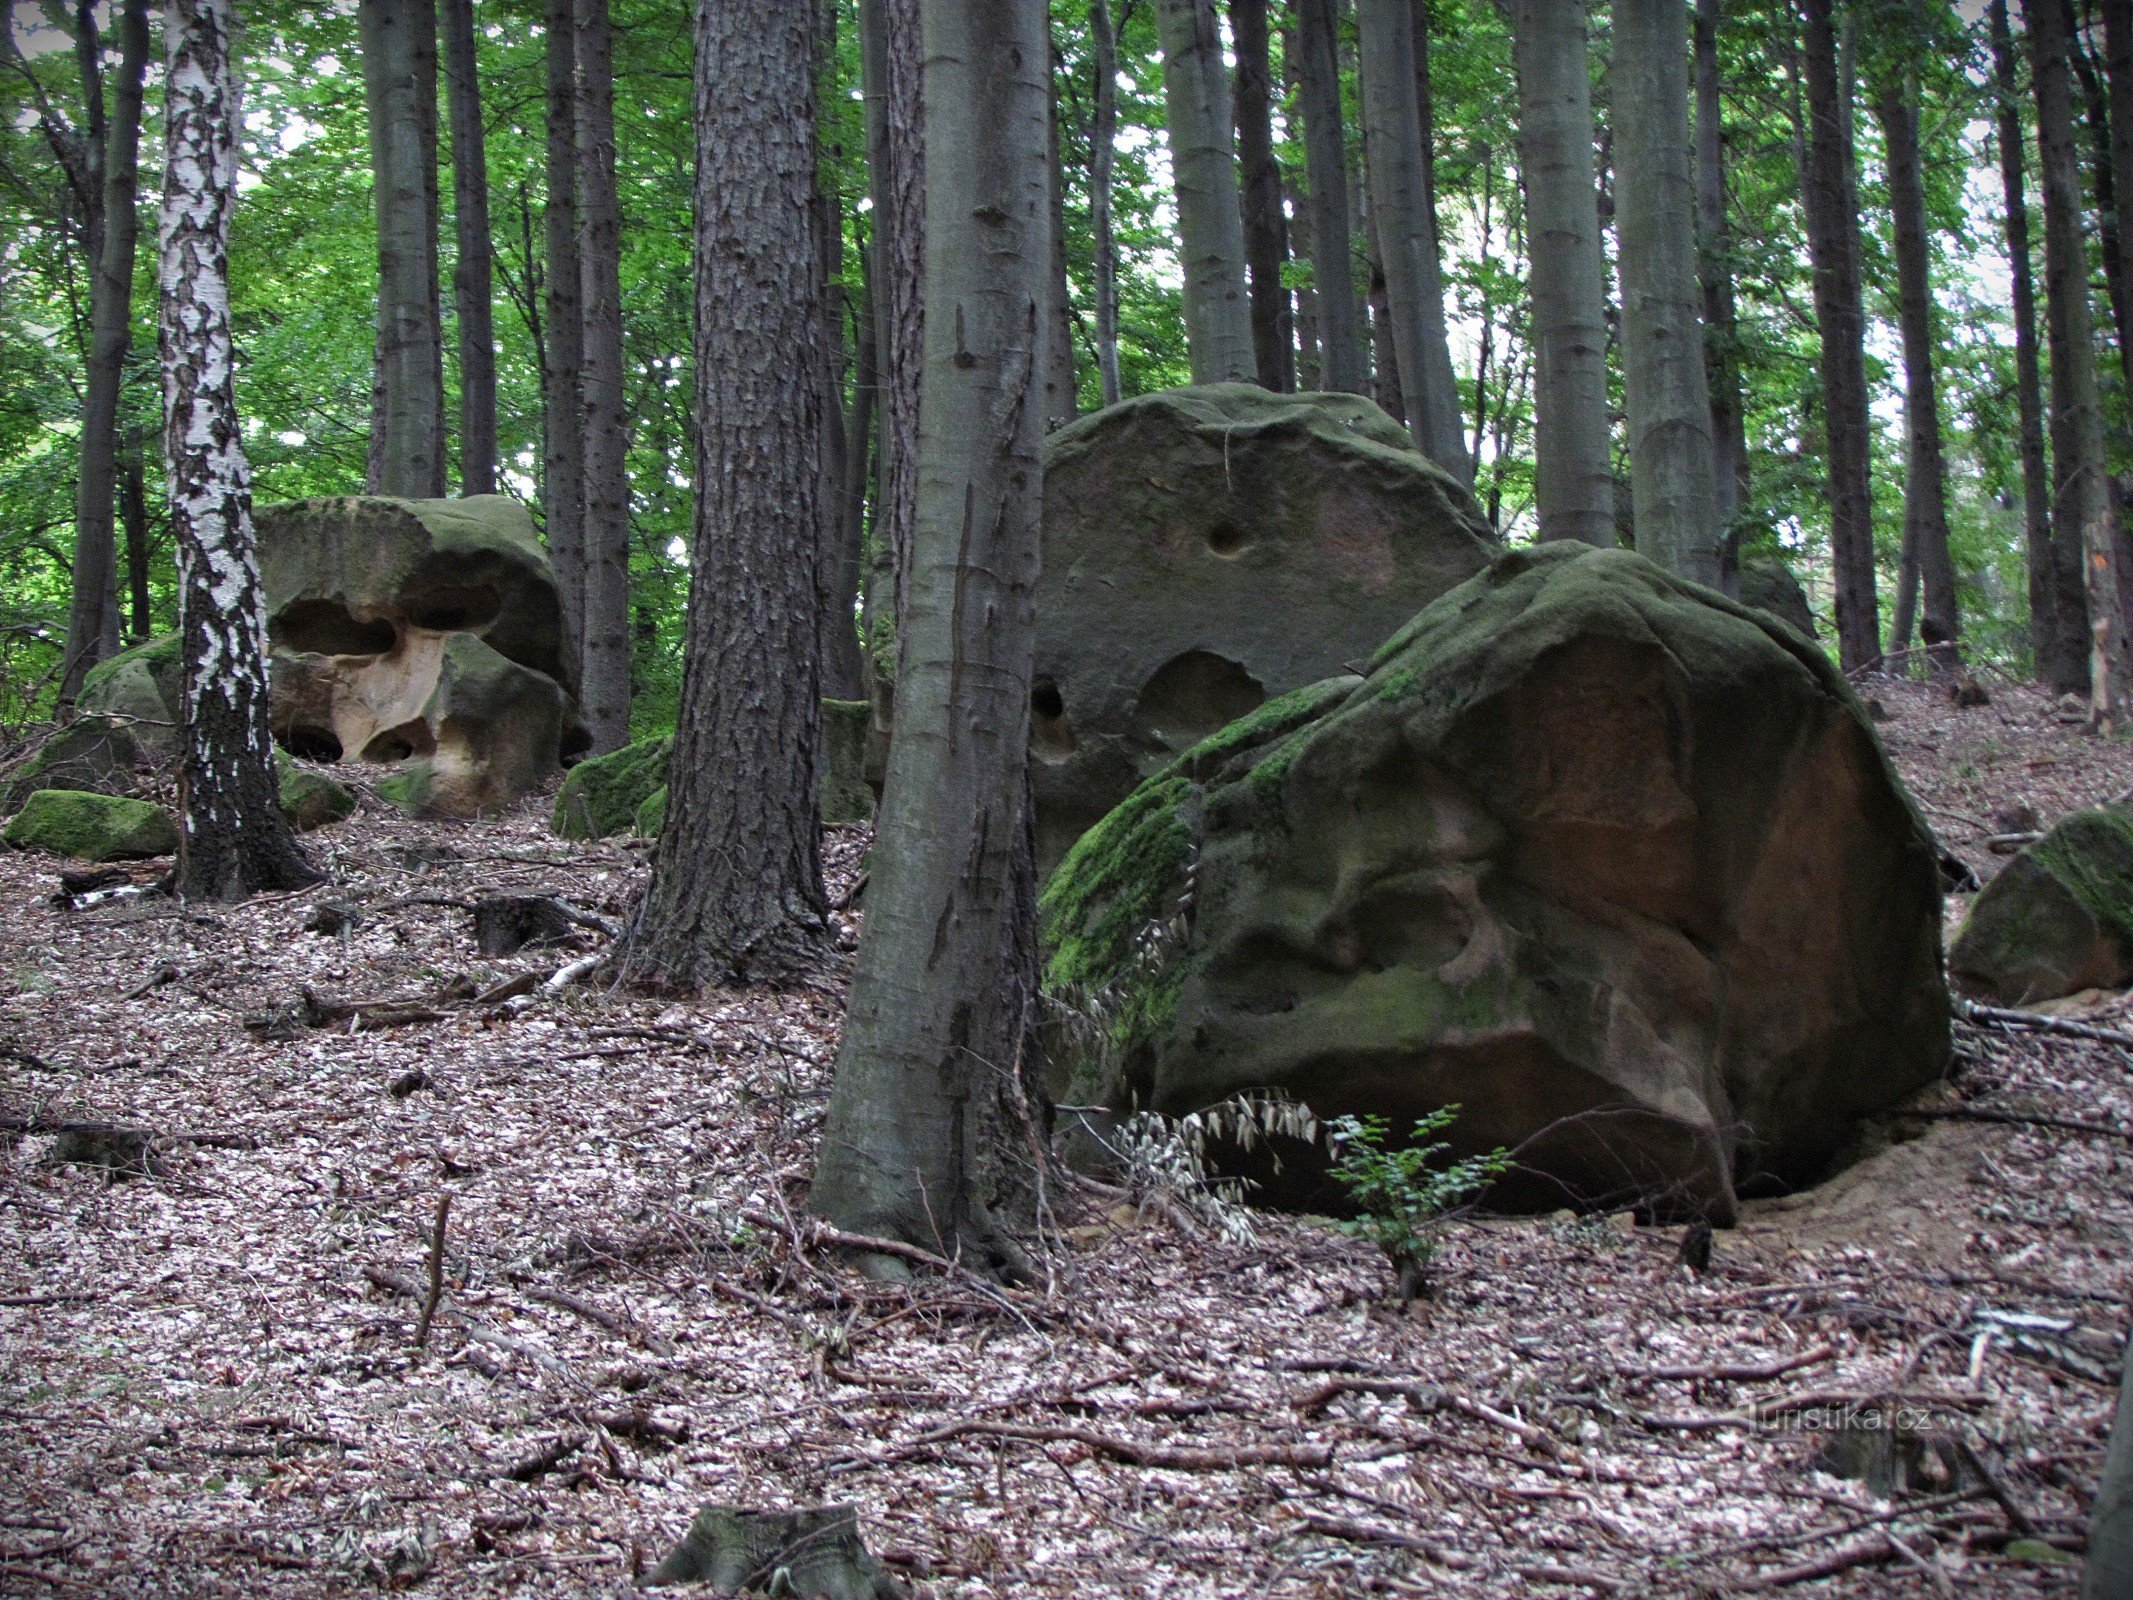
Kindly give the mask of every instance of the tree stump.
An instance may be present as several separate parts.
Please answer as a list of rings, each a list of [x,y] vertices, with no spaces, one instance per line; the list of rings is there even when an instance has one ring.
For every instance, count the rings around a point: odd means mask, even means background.
[[[798,1600],[906,1600],[906,1590],[886,1573],[860,1540],[855,1509],[848,1506],[805,1507],[787,1511],[752,1510],[707,1504],[700,1509],[686,1537],[645,1580],[646,1587],[709,1582],[716,1594],[760,1593],[791,1596]]]

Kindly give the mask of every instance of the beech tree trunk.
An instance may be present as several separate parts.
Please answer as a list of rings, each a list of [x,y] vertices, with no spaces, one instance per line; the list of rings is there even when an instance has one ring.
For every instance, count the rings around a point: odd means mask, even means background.
[[[582,394],[585,594],[581,700],[594,754],[610,752],[628,742],[630,699],[630,539],[620,282],[620,227],[613,114],[613,72],[608,0],[577,0],[578,122],[581,300],[583,323]]]
[[[2025,174],[2026,160],[2015,55],[2005,0],[1990,0],[1988,17],[1997,98],[1996,139],[2002,178],[2015,343],[2018,445],[2021,467],[2027,582],[2035,675],[2058,688],[2079,687],[2083,676],[2078,626],[2070,631],[2060,617],[2060,588],[2050,515],[2051,487],[2045,450],[2040,354],[2038,345]]]
[[[253,534],[249,474],[233,393],[234,350],[228,300],[228,232],[237,187],[238,89],[230,58],[231,0],[168,0],[165,16],[166,161],[160,231],[160,332],[169,502],[177,550],[182,660],[181,840],[174,887],[183,895],[233,901],[257,890],[299,887],[320,880],[298,848],[282,810],[269,726],[265,604]]]
[[[861,0],[862,61],[868,117],[874,231],[872,287],[879,358],[879,452],[875,540],[886,569],[886,596],[869,593],[869,657],[874,659],[890,636],[900,643],[918,488],[918,427],[925,319],[924,282],[925,255],[924,142],[920,103],[921,57],[919,0]],[[876,690],[893,692],[893,681]]]
[[[1360,319],[1355,294],[1346,139],[1341,101],[1336,0],[1296,0],[1300,95],[1306,147],[1306,164],[1321,361],[1320,386],[1327,391],[1366,393]]]
[[[1231,102],[1213,0],[1154,0],[1162,47],[1168,134],[1175,185],[1185,313],[1192,381],[1198,384],[1256,379],[1236,161],[1231,136]]]
[[[150,551],[146,489],[144,430],[138,423],[128,427],[119,483],[119,519],[124,532],[130,608],[130,643],[145,642],[155,632],[149,588]]]
[[[467,496],[496,493],[497,417],[495,352],[493,322],[493,254],[488,203],[485,131],[482,116],[474,23],[474,0],[441,0],[452,151],[456,256],[454,280],[460,383],[460,493]]]
[[[2122,1361],[2121,1382],[2097,1492],[2091,1510],[2081,1600],[2119,1600],[2133,1590],[2133,1341],[2128,1341]]]
[[[1899,308],[1905,372],[1906,462],[1904,543],[1913,553],[1924,595],[1921,635],[1935,671],[1959,667],[1957,595],[1949,544],[1944,467],[1935,364],[1937,349],[1933,323],[1927,226],[1918,141],[1917,85],[1913,78],[1886,83],[1877,97],[1876,112],[1884,134],[1899,290]],[[1892,642],[1894,652],[1908,649],[1912,617],[1907,613],[1911,592],[1900,589]]]
[[[862,347],[854,364],[851,409],[844,408],[846,362],[845,307],[856,306],[860,346],[872,338],[863,289],[856,297],[846,290],[842,194],[834,176],[844,154],[840,146],[823,150],[810,196],[811,236],[814,244],[819,356],[816,364],[823,418],[818,522],[820,527],[819,690],[827,699],[860,700],[866,693],[857,614],[864,569],[864,484],[872,410],[872,354]],[[838,91],[838,0],[814,0],[813,93],[817,108]]]
[[[110,120],[102,129],[99,247],[90,294],[91,341],[85,366],[71,599],[65,665],[57,697],[61,706],[71,706],[89,669],[118,648],[116,509],[119,449],[118,410],[129,348],[137,236],[138,151],[149,36],[147,0],[125,0],[119,19],[121,59]],[[86,84],[101,109],[102,84]]]
[[[2084,39],[2071,0],[2063,0],[2069,40],[2069,64],[2079,85],[2091,155],[2091,168],[2100,252],[2107,288],[2107,301],[2118,348],[2121,379],[2128,392],[2133,394],[2133,287],[2128,283],[2120,218],[2124,205],[2119,196],[2119,176],[2114,158],[2110,94]]]
[[[1094,65],[1093,106],[1089,178],[1097,355],[1103,405],[1116,404],[1122,395],[1119,361],[1119,303],[1117,279],[1117,248],[1113,226],[1113,201],[1118,113],[1117,40],[1108,0],[1090,0],[1089,28]]]
[[[2089,692],[2093,725],[2105,733],[2122,730],[2133,713],[2133,659],[2129,659],[2114,511],[2106,475],[2103,422],[2096,375],[2088,259],[2073,122],[2067,20],[2057,0],[2028,0],[2025,6],[2029,27],[2045,209],[2047,315],[2052,327],[2051,424],[2057,485],[2053,521],[2062,538],[2077,529],[2087,612]]]
[[[1617,543],[1607,387],[1606,273],[1599,228],[1585,0],[1513,0],[1510,8],[1519,97],[1520,167],[1526,199],[1531,310],[1530,335],[1535,355],[1535,499],[1541,540],[1570,538],[1606,547]]]
[[[1464,484],[1473,483],[1473,461],[1468,452],[1444,317],[1444,291],[1425,169],[1411,0],[1358,0],[1357,13],[1365,143],[1372,217],[1384,267],[1393,350],[1408,426],[1422,452]]]
[[[547,545],[557,578],[566,637],[565,659],[574,675],[568,689],[578,692],[584,643],[586,560],[583,522],[584,454],[581,370],[584,340],[578,236],[575,0],[545,0],[546,115],[546,199],[544,219],[545,319],[543,354],[543,406],[544,452],[542,497]]]
[[[372,414],[366,478],[371,493],[405,497],[441,497],[446,487],[446,445],[437,218],[437,28],[434,0],[359,0],[358,15],[362,47],[379,264]]]
[[[2122,289],[2133,274],[2128,269],[2124,253],[2133,248],[2133,0],[2101,0],[2104,41],[2104,67],[2107,87],[2110,165],[2113,177],[2114,215],[2119,279]],[[2133,406],[2133,329],[2120,320],[2120,358],[2129,404]]]
[[[1230,15],[1237,65],[1233,85],[1242,210],[1250,291],[1250,312],[1258,382],[1273,392],[1295,391],[1294,314],[1283,273],[1289,251],[1280,173],[1274,150],[1271,115],[1272,77],[1266,0],[1232,0]]]
[[[1054,430],[1074,420],[1078,409],[1072,299],[1067,264],[1064,213],[1064,177],[1060,151],[1058,83],[1061,67],[1055,55],[1048,55],[1048,145],[1047,190],[1050,218],[1051,255],[1048,264],[1050,299],[1046,327],[1045,383],[1047,427]]]
[[[642,916],[624,959],[631,977],[685,993],[724,983],[797,982],[818,966],[828,941],[815,771],[820,704],[817,675],[822,421],[820,297],[791,290],[820,282],[812,7],[753,13],[717,0],[699,0],[696,10],[695,119],[695,513],[687,637],[666,808]]]
[[[1718,41],[1725,0],[1698,0],[1693,34],[1698,228],[1707,378],[1711,397],[1715,506],[1719,524],[1721,580],[1727,592],[1737,596],[1742,509],[1749,492],[1745,418],[1737,343],[1737,318],[1731,261],[1732,243],[1726,211],[1725,154]]]
[[[1829,484],[1832,561],[1841,665],[1848,673],[1878,666],[1880,653],[1872,526],[1869,413],[1864,361],[1864,315],[1860,281],[1857,210],[1850,180],[1850,116],[1838,69],[1832,0],[1802,0],[1805,22],[1802,56],[1809,107],[1802,187],[1822,356],[1821,377]]]
[[[1036,1002],[1035,881],[1026,766],[1041,492],[1040,339],[1047,263],[1045,12],[1040,0],[924,0],[926,320],[919,513],[904,629],[904,674],[871,870],[866,918],[811,1205],[843,1227],[920,1243],[971,1264],[1011,1272],[1019,1260],[988,1207],[987,1170],[1006,1146],[996,1122],[1004,1075],[1019,1072]]]

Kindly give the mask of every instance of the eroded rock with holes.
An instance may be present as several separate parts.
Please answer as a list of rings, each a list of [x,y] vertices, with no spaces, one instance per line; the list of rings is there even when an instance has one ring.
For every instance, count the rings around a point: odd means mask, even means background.
[[[469,815],[496,810],[537,787],[589,743],[578,714],[554,574],[525,507],[504,496],[454,500],[315,499],[261,508],[256,519],[274,662],[271,719],[276,738],[293,753],[317,761],[355,760],[400,764],[389,791],[408,809],[435,815]]]
[[[1624,552],[1561,543],[1508,554],[1422,611],[1355,677],[1332,680],[1271,703],[1168,766],[1080,841],[1043,891],[1048,989],[1089,1023],[1061,1030],[1053,1087],[1062,1103],[1190,1112],[1252,1087],[1282,1088],[1324,1116],[1372,1112],[1401,1129],[1446,1104],[1463,1108],[1449,1135],[1461,1154],[1511,1146],[1518,1166],[1493,1199],[1509,1205],[1643,1205],[1728,1222],[1743,1188],[1812,1182],[1842,1152],[1864,1114],[1892,1105],[1940,1075],[1950,1051],[1935,847],[1840,672],[1796,631]],[[1322,1206],[1332,1197],[1303,1188],[1311,1168],[1291,1160],[1289,1198]]]
[[[1416,452],[1406,431],[1370,401],[1346,394],[1279,395],[1242,384],[1186,388],[1145,395],[1089,415],[1054,435],[1047,445],[1043,544],[1032,704],[1032,766],[1040,872],[1145,778],[1191,746],[1271,698],[1336,673],[1367,655],[1423,605],[1486,566],[1496,546],[1473,495]]]

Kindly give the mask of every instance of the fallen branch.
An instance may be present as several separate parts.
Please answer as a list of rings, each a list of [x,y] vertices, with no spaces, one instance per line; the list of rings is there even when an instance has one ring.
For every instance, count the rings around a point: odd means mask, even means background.
[[[587,1443],[587,1435],[579,1433],[559,1435],[542,1443],[530,1454],[491,1476],[528,1483],[552,1470]]]
[[[1762,1363],[1634,1368],[1617,1368],[1617,1375],[1626,1379],[1646,1381],[1705,1381],[1750,1382],[1766,1381],[1835,1358],[1835,1347],[1825,1343],[1808,1351]]]
[[[1376,1523],[1306,1512],[1300,1524],[1310,1531],[1349,1542],[1389,1546],[1423,1555],[1438,1564],[1454,1570],[1471,1569],[1475,1564],[1473,1559],[1450,1549],[1438,1542]]]
[[[974,1433],[1041,1443],[1078,1443],[1099,1454],[1130,1465],[1181,1471],[1224,1471],[1263,1466],[1321,1468],[1332,1464],[1333,1446],[1323,1444],[1212,1446],[1186,1446],[1143,1444],[1075,1426],[1043,1426],[974,1420],[952,1423],[911,1442],[920,1446]]]
[[[2040,1114],[2012,1112],[1993,1108],[1965,1107],[1913,1110],[1900,1113],[1904,1117],[1934,1120],[1957,1120],[2046,1129],[2113,1138],[2133,1142],[2133,1131],[2110,1124]]]
[[[1954,1002],[1957,1019],[1977,1025],[1990,1023],[2001,1027],[2068,1036],[2133,1049],[2133,1032],[2109,1029],[2026,1011],[1991,1006],[1960,1000]]]
[[[440,1196],[435,1216],[427,1262],[428,1284],[414,1336],[414,1346],[418,1351],[425,1347],[431,1325],[442,1291],[442,1274],[443,1252],[452,1192],[447,1188]]]
[[[1735,1586],[1752,1591],[1776,1589],[1835,1575],[1867,1566],[1881,1565],[1898,1558],[1896,1550],[1884,1535],[1878,1534],[1813,1560],[1750,1576]]]
[[[660,1357],[671,1358],[676,1353],[672,1344],[656,1334],[630,1323],[592,1302],[563,1290],[542,1286],[537,1286],[526,1291],[527,1298],[556,1306],[579,1316],[627,1342],[639,1343]]]

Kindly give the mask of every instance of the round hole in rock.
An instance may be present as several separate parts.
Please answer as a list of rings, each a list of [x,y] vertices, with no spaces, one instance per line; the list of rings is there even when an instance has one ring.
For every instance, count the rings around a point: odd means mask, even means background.
[[[433,586],[402,597],[410,625],[424,630],[448,632],[483,628],[495,621],[501,610],[502,600],[500,592],[490,584],[460,586],[444,585]]]
[[[396,763],[421,755],[425,756],[434,753],[435,741],[428,726],[418,718],[382,731],[372,737],[363,748],[361,760],[373,763]]]
[[[1033,683],[1031,694],[1031,745],[1033,753],[1041,760],[1056,762],[1066,760],[1075,751],[1076,741],[1070,721],[1067,717],[1063,697],[1055,681],[1041,677]]]
[[[1205,534],[1205,541],[1211,553],[1224,558],[1235,558],[1244,550],[1247,541],[1242,531],[1233,524],[1226,521],[1221,521],[1210,525]]]
[[[280,733],[279,742],[292,755],[300,759],[321,763],[336,763],[342,758],[343,750],[340,740],[330,729],[310,724],[295,724]]]
[[[1136,699],[1132,722],[1135,734],[1155,750],[1180,753],[1265,703],[1265,686],[1242,665],[1212,652],[1193,650],[1171,658],[1148,679]]]
[[[393,623],[385,619],[359,619],[337,600],[315,598],[295,601],[285,607],[270,621],[269,638],[275,646],[297,652],[330,655],[376,655],[391,651],[398,635]]]

